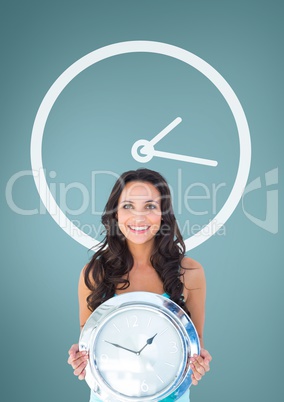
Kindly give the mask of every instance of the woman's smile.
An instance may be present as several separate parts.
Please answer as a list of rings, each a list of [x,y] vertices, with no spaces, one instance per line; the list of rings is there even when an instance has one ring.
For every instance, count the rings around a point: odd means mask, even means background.
[[[132,232],[138,234],[143,234],[147,232],[150,228],[150,226],[140,226],[128,225],[128,226],[131,231]]]

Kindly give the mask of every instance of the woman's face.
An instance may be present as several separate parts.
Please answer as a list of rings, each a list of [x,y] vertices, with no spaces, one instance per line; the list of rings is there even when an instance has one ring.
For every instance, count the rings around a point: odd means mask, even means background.
[[[128,241],[137,244],[143,244],[153,240],[161,225],[161,194],[151,183],[134,181],[126,184],[118,200],[118,208],[117,212],[118,226]]]

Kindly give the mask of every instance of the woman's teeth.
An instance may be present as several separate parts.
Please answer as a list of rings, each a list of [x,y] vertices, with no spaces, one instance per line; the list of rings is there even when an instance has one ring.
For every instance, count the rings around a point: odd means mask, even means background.
[[[129,226],[131,230],[140,231],[144,231],[148,229],[150,227],[148,226]]]

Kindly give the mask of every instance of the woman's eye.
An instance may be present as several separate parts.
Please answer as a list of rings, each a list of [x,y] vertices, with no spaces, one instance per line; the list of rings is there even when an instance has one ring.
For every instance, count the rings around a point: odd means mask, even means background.
[[[133,205],[131,204],[124,204],[123,207],[125,209],[132,209],[133,207]]]
[[[156,209],[157,208],[155,204],[147,204],[146,208],[149,209]]]

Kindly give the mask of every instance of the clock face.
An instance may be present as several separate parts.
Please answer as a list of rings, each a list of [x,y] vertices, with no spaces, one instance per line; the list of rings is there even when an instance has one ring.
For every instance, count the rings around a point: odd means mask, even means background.
[[[156,397],[171,388],[184,369],[185,362],[184,357],[186,349],[176,324],[168,317],[157,309],[136,306],[124,308],[112,314],[97,330],[97,334],[94,340],[94,347],[90,354],[101,378],[110,389],[127,397],[148,398],[154,395]]]

